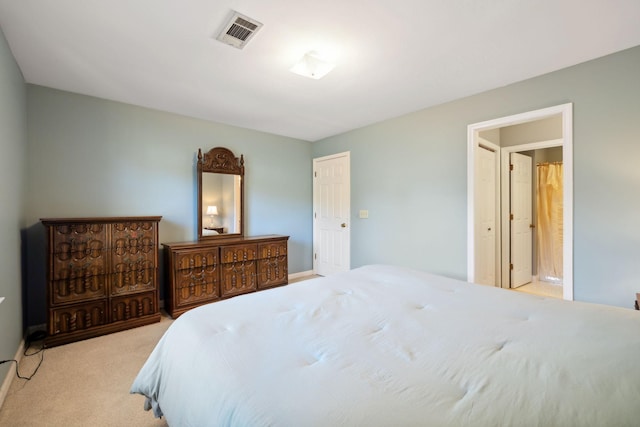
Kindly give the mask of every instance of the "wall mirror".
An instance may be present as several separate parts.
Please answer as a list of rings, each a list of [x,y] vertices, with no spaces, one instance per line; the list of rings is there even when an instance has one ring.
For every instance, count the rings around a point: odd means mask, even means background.
[[[198,150],[197,169],[198,192],[197,196],[198,228],[198,239],[219,239],[243,237],[243,227],[244,209],[243,205],[244,191],[244,159],[242,155],[238,158],[229,149],[222,147],[216,147],[203,154],[201,149]]]

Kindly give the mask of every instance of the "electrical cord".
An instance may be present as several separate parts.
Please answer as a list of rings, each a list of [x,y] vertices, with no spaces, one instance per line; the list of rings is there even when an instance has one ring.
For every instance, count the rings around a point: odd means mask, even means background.
[[[28,352],[31,347],[33,341],[43,341],[46,335],[41,333],[36,332],[27,337],[27,345],[23,353],[24,357],[28,357],[40,354],[40,359],[34,371],[28,376],[24,376],[20,374],[19,369],[19,362],[15,359],[0,360],[0,364],[15,362],[15,368],[17,377],[21,379],[30,380],[33,378],[42,364],[44,359],[44,352],[46,347],[43,342],[40,348],[30,353]]]

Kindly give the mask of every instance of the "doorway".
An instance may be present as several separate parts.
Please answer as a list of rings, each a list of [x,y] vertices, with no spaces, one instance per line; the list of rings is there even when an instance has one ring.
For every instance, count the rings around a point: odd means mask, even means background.
[[[325,276],[350,269],[350,151],[314,159],[313,164],[313,268],[314,274]]]
[[[556,280],[552,281],[552,285],[543,282],[550,280],[539,274],[540,254],[544,260],[553,253],[548,245],[540,245],[540,224],[538,200],[539,191],[538,184],[538,169],[549,162],[561,163],[563,159],[563,138],[505,147],[501,149],[502,162],[501,167],[502,205],[506,207],[501,213],[502,229],[505,230],[501,244],[504,255],[501,265],[505,267],[502,272],[504,280],[508,285],[503,287],[512,289],[535,282],[529,289],[539,289],[546,295],[556,295],[555,288],[563,282]],[[517,178],[513,175],[523,175],[527,185],[520,189],[512,182]],[[561,273],[563,265],[563,248],[559,247],[557,256],[561,264],[558,269]],[[562,211],[564,207],[561,197],[555,207]],[[530,164],[524,167],[514,157]],[[559,221],[561,230],[563,218],[561,215]],[[562,231],[558,239],[562,242]],[[513,193],[520,192],[519,196]],[[563,292],[559,293],[564,297]]]
[[[562,289],[563,299],[573,300],[573,238],[572,211],[573,207],[572,182],[572,103],[474,124],[468,126],[468,272],[468,281],[477,282],[484,277],[489,277],[484,259],[487,251],[486,240],[481,236],[487,227],[481,222],[483,206],[495,204],[496,208],[495,235],[495,245],[493,252],[498,254],[495,264],[495,280],[491,283],[483,283],[499,287],[510,288],[512,283],[511,272],[511,202],[509,176],[510,154],[526,151],[534,152],[551,147],[560,147],[564,168],[564,193],[562,197],[563,210],[562,219],[564,226],[562,232],[562,268],[563,272]],[[499,173],[495,183],[495,198],[489,202],[481,200],[487,197],[486,183],[482,185],[479,159],[483,154],[483,148],[488,144],[487,140],[495,147],[499,148],[500,156]],[[560,138],[544,140],[530,132],[520,142],[508,141],[504,136],[519,127],[528,129],[541,128],[541,125],[556,120],[559,127]]]

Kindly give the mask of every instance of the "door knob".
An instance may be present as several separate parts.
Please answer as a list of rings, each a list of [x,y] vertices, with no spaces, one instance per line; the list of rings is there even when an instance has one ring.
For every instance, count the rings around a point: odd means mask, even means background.
[[[342,228],[346,228],[346,223],[342,223],[341,226]]]

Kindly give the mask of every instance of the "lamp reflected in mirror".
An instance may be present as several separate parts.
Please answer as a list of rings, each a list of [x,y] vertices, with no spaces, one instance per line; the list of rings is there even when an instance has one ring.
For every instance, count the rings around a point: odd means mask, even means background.
[[[207,208],[206,215],[210,217],[210,222],[209,227],[212,228],[214,227],[214,219],[213,217],[218,215],[218,211],[217,206],[208,206]]]

